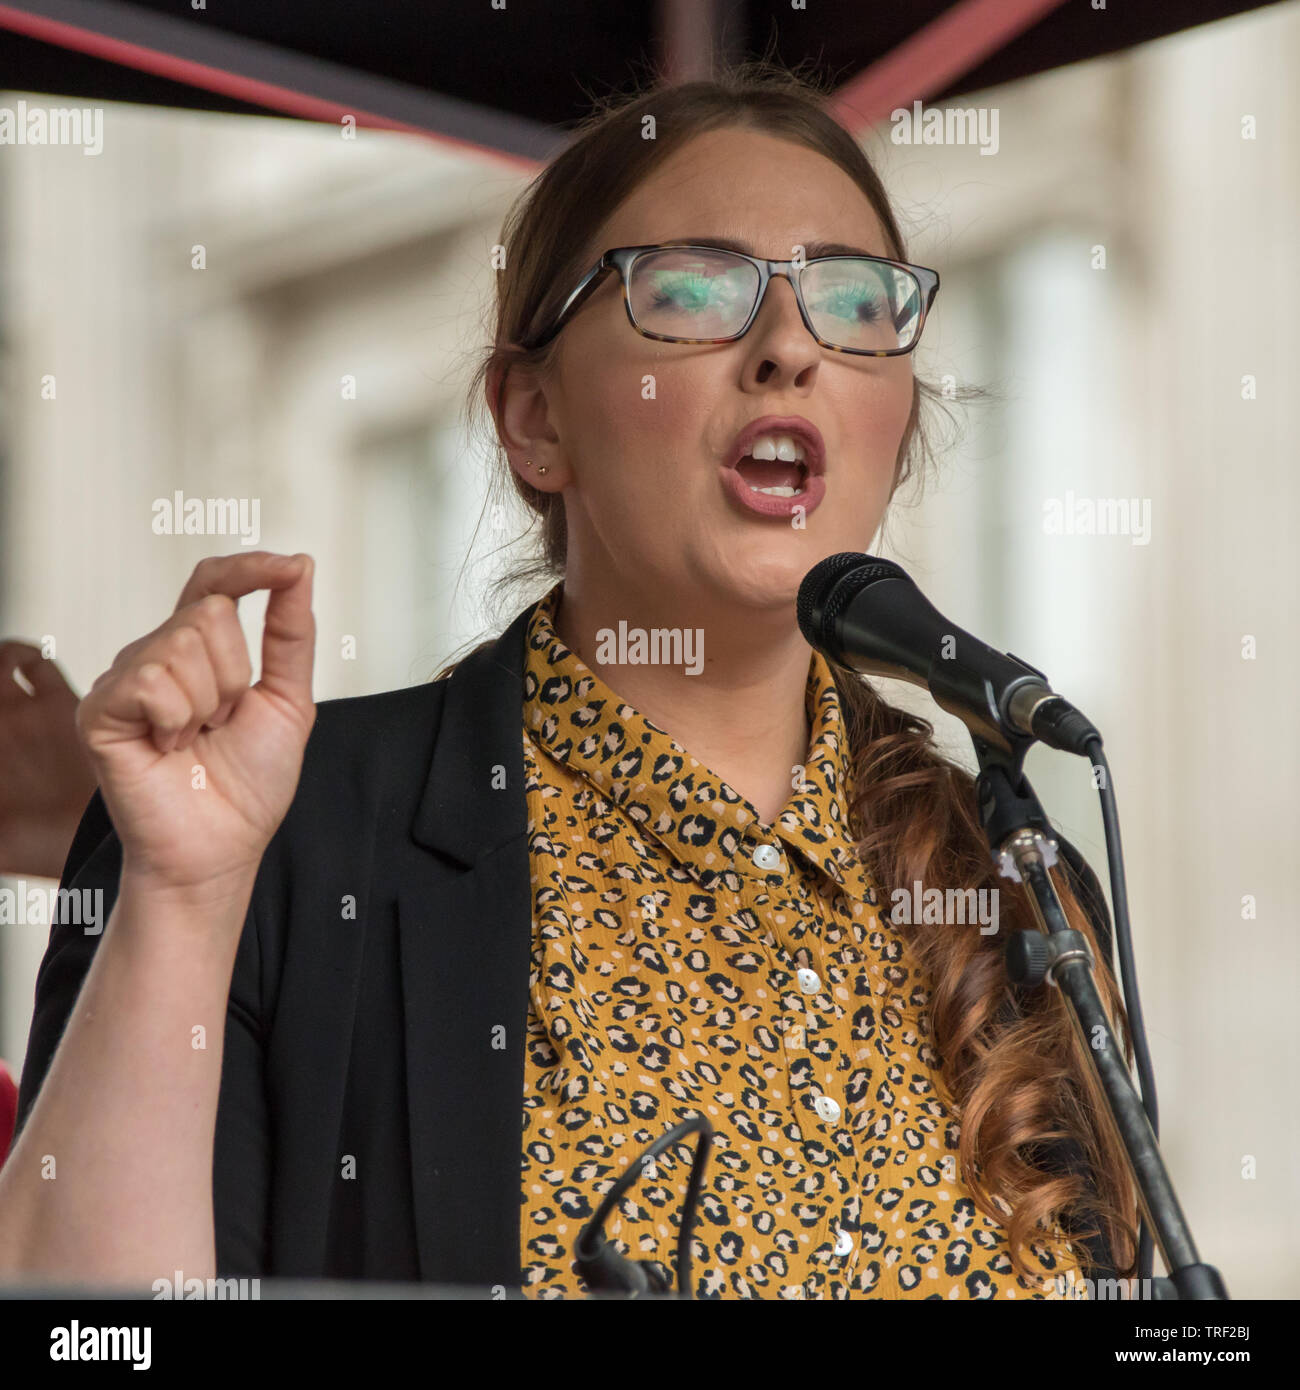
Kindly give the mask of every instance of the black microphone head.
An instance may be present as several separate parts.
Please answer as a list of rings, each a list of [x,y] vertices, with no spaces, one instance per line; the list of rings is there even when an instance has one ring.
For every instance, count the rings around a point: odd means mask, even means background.
[[[808,572],[801,584],[797,602],[797,616],[801,631],[811,646],[824,650],[833,637],[833,623],[849,600],[866,585],[883,578],[909,578],[905,571],[894,562],[860,552],[841,552],[822,560]],[[851,573],[853,583],[840,584]]]
[[[801,584],[797,600],[797,618],[802,633],[811,646],[818,647],[822,640],[822,608],[826,594],[841,576],[869,559],[865,554],[856,552],[841,552],[823,559],[807,573]]]

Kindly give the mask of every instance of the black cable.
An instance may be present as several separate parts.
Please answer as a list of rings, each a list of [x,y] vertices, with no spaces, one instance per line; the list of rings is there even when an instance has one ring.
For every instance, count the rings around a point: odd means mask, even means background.
[[[628,1260],[605,1240],[603,1224],[617,1201],[643,1174],[647,1162],[694,1131],[700,1135],[694,1155],[681,1219],[676,1264],[678,1298],[691,1299],[690,1268],[690,1238],[714,1131],[706,1116],[698,1115],[681,1122],[652,1143],[611,1187],[575,1242],[574,1254],[579,1273],[591,1289],[618,1290],[630,1294],[667,1292],[658,1266],[644,1261]]]
[[[1110,769],[1102,747],[1101,738],[1089,739],[1086,745],[1089,761],[1103,773],[1098,786],[1105,834],[1122,989],[1140,1087],[1140,1096],[1154,1136],[1159,1138],[1157,1097],[1138,989],[1127,900],[1127,892],[1117,807]],[[1138,1270],[1139,1281],[1151,1279],[1154,1253],[1152,1236],[1146,1220],[1142,1218],[1139,1231]],[[1139,1289],[1150,1286],[1139,1282]]]

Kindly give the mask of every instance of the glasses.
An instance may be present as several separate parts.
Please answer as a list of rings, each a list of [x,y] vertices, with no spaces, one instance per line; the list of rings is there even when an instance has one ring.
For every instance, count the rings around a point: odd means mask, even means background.
[[[834,351],[867,356],[894,356],[911,352],[919,340],[925,318],[939,286],[939,273],[929,268],[874,257],[835,255],[800,262],[768,260],[714,247],[672,244],[608,249],[567,298],[549,328],[526,346],[538,349],[553,339],[611,269],[620,273],[627,316],[633,328],[648,338],[677,343],[706,344],[737,340],[751,328],[772,277],[783,276],[792,286],[804,324],[819,344]]]

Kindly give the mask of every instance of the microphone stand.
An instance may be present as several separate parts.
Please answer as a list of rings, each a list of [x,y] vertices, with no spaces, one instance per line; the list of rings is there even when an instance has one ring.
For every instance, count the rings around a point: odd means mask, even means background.
[[[1155,1237],[1177,1298],[1188,1300],[1227,1300],[1229,1296],[1217,1269],[1201,1261],[1162,1158],[1153,1130],[1110,1026],[1093,975],[1093,959],[1084,935],[1071,928],[1048,870],[1057,862],[1057,842],[1042,806],[1023,772],[1023,758],[1035,739],[1013,733],[1002,733],[1006,747],[971,731],[980,770],[976,784],[981,819],[999,875],[1027,884],[1040,931],[1016,931],[1006,943],[1006,965],[1010,980],[1029,989],[1047,980],[1064,995],[1074,1029],[1093,1065],[1126,1156],[1142,1210]]]

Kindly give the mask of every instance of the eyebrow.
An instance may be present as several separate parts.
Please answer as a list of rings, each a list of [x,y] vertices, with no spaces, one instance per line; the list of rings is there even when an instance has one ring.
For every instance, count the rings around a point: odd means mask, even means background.
[[[881,259],[863,248],[842,243],[814,240],[803,244],[806,260],[829,256],[863,256]],[[685,243],[714,247],[757,256],[751,245],[743,240],[721,237],[697,236],[680,239]]]

